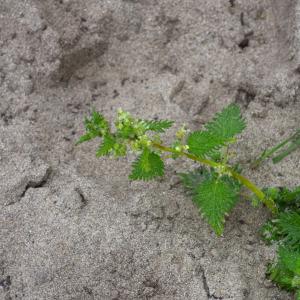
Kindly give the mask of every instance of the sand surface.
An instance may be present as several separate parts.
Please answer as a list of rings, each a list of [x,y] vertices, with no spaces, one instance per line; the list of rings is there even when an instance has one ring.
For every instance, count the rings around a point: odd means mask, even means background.
[[[95,157],[97,141],[75,147],[74,143],[83,132],[83,117],[95,108],[112,120],[119,106],[142,118],[166,118],[176,120],[178,126],[185,122],[191,129],[197,129],[228,103],[237,102],[249,124],[239,143],[237,158],[245,164],[267,147],[290,135],[300,122],[300,1],[292,0],[159,0],[0,0],[0,300],[124,300],[130,299],[179,300],[233,299],[238,300],[291,300],[285,292],[281,292],[265,278],[266,263],[274,257],[274,249],[266,247],[259,239],[258,228],[269,215],[266,209],[254,209],[247,201],[242,201],[229,217],[223,238],[216,237],[177,182],[176,173],[189,166],[185,161],[167,161],[166,176],[162,181],[146,183],[128,181],[132,157],[117,160]],[[298,151],[276,166],[266,162],[258,171],[247,171],[246,175],[261,186],[294,186],[300,183],[300,156]],[[171,142],[174,130],[165,135],[166,143]]]

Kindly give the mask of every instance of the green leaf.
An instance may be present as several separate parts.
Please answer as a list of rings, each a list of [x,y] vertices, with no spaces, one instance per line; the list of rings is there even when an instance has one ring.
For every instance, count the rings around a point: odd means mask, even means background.
[[[274,164],[278,163],[279,162],[285,158],[287,156],[293,152],[300,148],[300,129],[298,129],[295,134],[290,137],[287,141],[291,142],[290,143],[288,147],[279,154],[275,156],[272,160]]]
[[[217,235],[221,235],[223,232],[225,220],[225,215],[234,207],[238,200],[237,194],[235,189],[227,182],[221,178],[217,179],[211,178],[200,183],[196,190],[196,194],[194,197],[194,201],[200,209],[202,213],[214,230]]]
[[[277,225],[277,221],[279,220],[270,220],[264,224],[260,229],[260,233],[262,237],[262,238],[266,243],[266,244],[270,245],[279,240],[282,238],[280,231]]]
[[[300,276],[297,275],[293,278],[292,283],[292,287],[295,288],[300,288]]]
[[[286,243],[291,247],[298,247],[299,250],[300,248],[300,215],[296,212],[286,212],[281,214],[280,214],[278,222],[278,225],[277,225],[280,230],[281,234],[285,237]]]
[[[295,293],[296,300],[300,300],[300,290],[299,288],[296,292],[296,295]]]
[[[227,107],[220,113],[216,114],[213,120],[205,125],[206,130],[202,131],[197,131],[190,134],[187,140],[187,143],[189,147],[189,152],[199,157],[209,156],[214,157],[217,150],[231,142],[235,135],[241,133],[246,126],[244,120],[241,116],[240,110],[238,106],[234,104],[232,104]]]
[[[185,189],[188,193],[188,194],[195,195],[198,187],[200,183],[207,179],[211,178],[212,174],[209,172],[207,168],[203,167],[200,167],[196,169],[187,173],[180,173],[179,175],[181,179],[181,181]]]
[[[147,149],[144,149],[142,153],[133,164],[133,169],[131,175],[128,177],[133,180],[150,180],[154,178],[159,176],[163,176],[164,172],[164,164],[162,160],[159,155]]]
[[[113,149],[116,142],[115,138],[111,135],[110,134],[106,134],[103,139],[102,143],[98,149],[96,153],[97,158],[98,157],[106,155],[108,155],[112,149]]]
[[[278,252],[279,258],[279,262],[284,265],[287,269],[295,274],[295,275],[300,276],[300,252],[298,251],[294,251],[285,247],[281,247]]]
[[[93,123],[100,126],[107,125],[107,121],[105,120],[104,116],[95,110],[93,110],[92,113],[92,119]]]
[[[213,168],[209,169],[206,168],[201,166],[193,170],[186,173],[179,173],[180,178],[183,185],[188,194],[193,195],[197,194],[197,189],[200,183],[204,181],[204,180],[213,179],[217,179],[218,175]],[[239,181],[238,181],[232,177],[227,176],[223,176],[222,179],[224,182],[228,183],[229,186],[238,193],[240,192],[241,185]]]
[[[147,131],[152,131],[161,133],[165,132],[165,130],[169,128],[173,125],[174,121],[166,120],[141,120],[141,121],[145,127]]]
[[[300,285],[300,252],[289,249],[287,247],[281,246],[278,251],[278,259],[277,263],[272,265],[268,268],[267,275],[269,275],[270,279],[279,285],[280,287],[290,291],[297,289],[299,289]]]
[[[275,265],[272,265],[268,267],[267,273],[268,277],[279,286],[284,289],[291,291],[292,281],[294,276],[292,272],[287,269],[281,262],[279,262]]]
[[[278,261],[269,268],[268,273],[270,279],[277,283],[280,287],[290,291],[295,291],[300,288],[300,212],[299,208],[300,192],[300,187],[296,187],[293,191],[286,188],[273,188],[265,189],[265,194],[273,197],[281,212],[273,219],[267,222],[263,227],[263,236],[266,241],[270,243],[276,242],[277,244],[281,245],[277,253],[278,255]]]
[[[219,113],[217,113],[213,120],[205,125],[205,127],[210,134],[217,136],[223,139],[224,141],[232,138],[236,135],[240,133],[245,129],[246,125],[244,120],[241,115],[240,108],[235,104],[231,104],[225,108]]]
[[[266,188],[262,190],[266,195],[274,200],[280,211],[285,211],[286,209],[293,210],[300,208],[300,185],[292,190],[291,190],[285,187]]]
[[[104,117],[99,113],[95,111],[93,111],[90,119],[86,118],[85,117],[84,125],[85,123],[86,134],[82,135],[76,143],[77,144],[79,144],[90,140],[97,137],[101,137],[105,135],[109,130],[109,126],[108,123]]]
[[[93,134],[98,135],[102,136],[104,134],[102,133],[107,131],[109,127],[108,123],[104,117],[99,113],[97,111],[93,111],[92,114],[92,116],[90,120],[86,118],[85,121],[85,125],[87,133],[88,132],[95,133]]]
[[[188,136],[187,143],[189,147],[189,152],[199,157],[202,157],[211,153],[214,153],[216,149],[217,150],[224,146],[226,141],[224,139],[210,133],[211,132],[203,131],[195,131]]]
[[[87,133],[87,134],[82,135],[78,140],[76,143],[76,145],[77,145],[90,140],[94,138],[96,136],[89,134],[91,133]]]
[[[263,161],[269,158],[273,155],[276,154],[276,155],[272,160],[274,164],[278,163],[279,162],[291,153],[299,148],[300,148],[300,128],[296,130],[296,132],[283,141],[273,147],[269,149],[265,149],[259,157],[254,161],[253,160],[252,166],[253,168],[257,168]],[[278,151],[281,150],[280,152]]]

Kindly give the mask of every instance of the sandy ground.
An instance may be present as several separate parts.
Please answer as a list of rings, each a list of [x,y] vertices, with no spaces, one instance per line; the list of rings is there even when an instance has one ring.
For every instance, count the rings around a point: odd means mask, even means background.
[[[268,248],[260,240],[257,229],[269,215],[264,208],[256,210],[243,200],[228,219],[224,237],[217,238],[201,218],[190,200],[176,183],[176,171],[184,170],[187,165],[184,161],[167,161],[167,173],[163,181],[150,183],[130,182],[127,178],[132,158],[116,160],[95,158],[96,141],[76,148],[73,144],[83,131],[82,119],[94,107],[112,120],[119,106],[143,118],[169,118],[188,125],[193,129],[198,128],[216,112],[231,101],[239,104],[249,125],[239,144],[238,158],[245,163],[265,148],[289,135],[300,124],[300,2],[295,0],[180,0],[0,0],[0,257],[0,299],[44,300],[139,299],[171,300],[182,299],[286,300],[291,298],[265,279],[266,264],[274,255],[274,249]],[[300,183],[300,163],[298,151],[278,165],[266,164],[258,171],[246,172],[259,186],[294,186]],[[166,135],[166,142],[171,141],[174,130]]]

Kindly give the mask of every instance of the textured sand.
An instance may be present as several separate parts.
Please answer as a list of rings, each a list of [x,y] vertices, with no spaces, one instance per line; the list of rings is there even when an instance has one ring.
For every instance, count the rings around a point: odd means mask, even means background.
[[[95,158],[96,141],[75,148],[74,143],[83,131],[82,118],[94,107],[112,120],[118,107],[144,118],[170,118],[196,129],[228,103],[235,102],[241,106],[248,125],[239,144],[238,159],[246,163],[265,148],[288,136],[300,123],[300,2],[295,0],[184,0],[84,0],[0,0],[0,299],[46,300],[118,300],[128,299],[183,300],[229,299],[240,300],[286,300],[290,298],[265,279],[266,264],[274,255],[274,249],[268,248],[260,240],[257,229],[269,215],[265,209],[255,209],[243,200],[229,217],[223,237],[217,238],[201,218],[190,200],[176,183],[176,173],[189,165],[182,161],[167,161],[167,171],[164,180],[149,183],[131,182],[127,179],[132,158],[116,160]],[[300,156],[298,151],[276,166],[268,162],[258,171],[246,172],[259,186],[294,186],[300,183]],[[172,141],[172,129],[166,136],[166,142]]]

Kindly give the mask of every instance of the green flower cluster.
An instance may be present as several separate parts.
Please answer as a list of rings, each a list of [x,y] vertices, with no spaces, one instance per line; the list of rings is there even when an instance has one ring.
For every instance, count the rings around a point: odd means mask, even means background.
[[[186,137],[189,132],[188,128],[187,130],[185,123],[176,133],[176,139],[172,145],[172,147],[176,152],[180,153],[188,150],[189,148],[189,146],[185,144],[186,140]]]
[[[108,123],[100,113],[93,111],[92,115],[90,119],[85,119],[86,134],[79,139],[78,144],[92,139],[96,137],[102,137],[103,139],[102,143],[99,147],[96,154],[97,156],[110,155],[110,154],[116,157],[125,156],[128,151],[139,153],[146,149],[150,149],[153,143],[157,143],[161,142],[160,135],[158,134],[162,133],[174,123],[168,120],[150,121],[134,118],[130,113],[119,109],[118,111],[116,120],[114,124],[116,129],[117,130],[113,133],[109,127]],[[157,133],[153,135],[148,134],[149,131]]]
[[[138,152],[146,148],[151,146],[151,142],[150,137],[146,134],[147,128],[146,124],[142,121],[138,119],[133,118],[131,114],[120,109],[119,108],[117,118],[115,125],[117,130],[115,134],[116,139],[116,143],[117,149],[121,149],[121,151],[115,151],[114,156],[122,156],[126,154],[128,148],[134,152]]]

